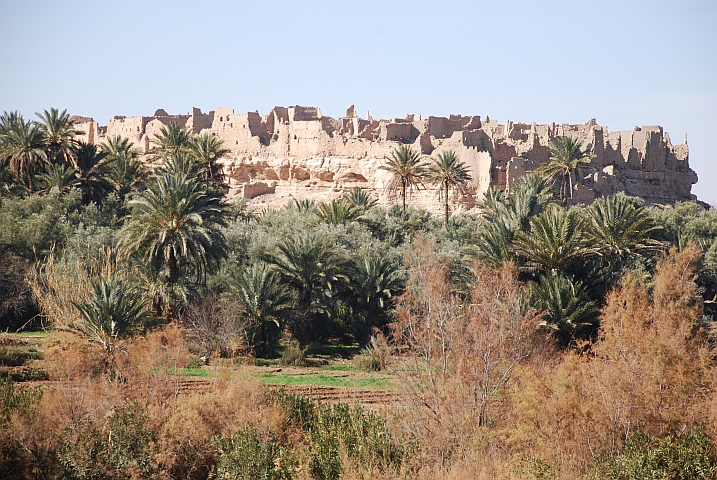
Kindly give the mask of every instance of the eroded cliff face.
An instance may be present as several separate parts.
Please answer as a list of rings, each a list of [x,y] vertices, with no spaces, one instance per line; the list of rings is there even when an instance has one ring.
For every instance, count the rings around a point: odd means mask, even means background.
[[[276,107],[264,117],[257,112],[236,114],[233,109],[219,108],[206,114],[195,108],[189,115],[169,115],[161,108],[151,117],[113,117],[107,126],[100,126],[90,118],[75,117],[77,129],[86,142],[101,143],[105,138],[118,135],[131,139],[140,150],[147,154],[153,145],[153,139],[162,127],[173,122],[199,133],[206,132],[221,139],[231,152],[223,161],[230,188],[230,195],[238,195],[272,207],[284,205],[293,198],[325,200],[339,197],[348,189],[358,186],[374,191],[384,203],[392,202],[384,188],[391,176],[379,168],[394,149],[406,143],[427,157],[452,149],[469,166],[473,180],[464,192],[456,192],[452,200],[454,210],[470,209],[490,186],[508,189],[521,177],[549,159],[549,144],[558,136],[578,137],[593,156],[594,169],[584,174],[573,191],[575,201],[590,203],[594,198],[622,191],[643,198],[647,203],[666,204],[692,199],[691,186],[697,182],[697,174],[688,166],[688,144],[673,145],[661,126],[645,126],[629,131],[610,132],[593,120],[581,125],[554,124],[542,125],[507,122],[503,124],[476,116],[429,117],[422,120],[420,115],[407,115],[402,119],[383,120],[358,117],[352,105],[344,117],[336,119],[322,115],[318,107]],[[411,203],[431,209],[440,209],[435,188],[429,187],[414,194]]]

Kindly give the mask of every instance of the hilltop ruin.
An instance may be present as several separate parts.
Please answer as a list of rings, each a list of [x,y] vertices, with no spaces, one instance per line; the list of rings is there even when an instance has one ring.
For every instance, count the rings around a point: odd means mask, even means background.
[[[294,198],[332,199],[355,186],[374,190],[382,201],[388,202],[383,188],[390,174],[377,168],[395,148],[407,143],[427,157],[445,150],[453,150],[470,167],[473,180],[465,193],[455,193],[454,208],[467,209],[492,185],[508,190],[519,178],[549,159],[548,145],[555,137],[568,135],[578,137],[593,156],[594,171],[585,172],[573,192],[573,199],[588,204],[597,197],[622,191],[642,198],[649,204],[670,204],[676,201],[692,200],[691,187],[697,180],[697,174],[689,167],[687,142],[673,146],[668,135],[659,125],[636,127],[631,131],[608,132],[607,127],[597,125],[594,119],[582,125],[554,124],[543,125],[496,121],[478,116],[421,117],[417,113],[387,120],[359,117],[352,105],[343,117],[336,119],[322,115],[318,107],[274,107],[266,116],[256,112],[236,113],[231,108],[220,108],[205,114],[196,108],[188,115],[170,115],[160,108],[151,116],[113,117],[106,126],[100,126],[91,118],[73,117],[81,139],[90,143],[101,143],[105,138],[117,135],[129,138],[144,153],[149,152],[154,137],[162,127],[173,122],[199,133],[206,132],[221,139],[232,153],[223,162],[231,194],[278,206]],[[421,191],[412,201],[426,207],[436,207],[434,189]]]

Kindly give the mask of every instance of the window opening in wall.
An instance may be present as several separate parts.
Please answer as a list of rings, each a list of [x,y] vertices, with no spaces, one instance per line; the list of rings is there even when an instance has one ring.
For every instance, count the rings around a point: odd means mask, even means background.
[[[223,117],[220,116],[220,119],[219,119],[221,123],[223,121]]]
[[[230,117],[228,115],[227,117],[227,121],[230,121]]]

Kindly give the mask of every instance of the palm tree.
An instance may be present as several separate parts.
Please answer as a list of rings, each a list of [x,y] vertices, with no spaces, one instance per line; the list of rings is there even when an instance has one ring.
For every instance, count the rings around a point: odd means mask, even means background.
[[[186,175],[199,180],[205,183],[203,172],[203,165],[192,156],[189,154],[178,152],[164,157],[162,165],[158,168],[157,173],[168,173],[171,175]]]
[[[66,193],[75,187],[79,187],[80,183],[76,176],[76,170],[71,166],[61,163],[55,163],[47,166],[44,172],[36,176],[37,180],[42,188],[41,192],[48,193],[55,187],[61,193]]]
[[[5,158],[10,164],[10,170],[13,175],[26,181],[29,193],[32,194],[34,190],[34,176],[36,168],[47,161],[47,156],[44,149],[45,145],[42,132],[36,123],[31,121],[26,121],[15,112],[10,114],[4,113],[2,124],[2,131],[0,137],[0,158]]]
[[[378,204],[378,200],[373,195],[366,193],[366,191],[360,187],[354,187],[348,192],[344,194],[342,198],[357,208],[363,213]]]
[[[592,252],[588,247],[585,234],[586,222],[577,210],[567,210],[558,206],[554,206],[544,212],[530,219],[530,227],[528,231],[519,231],[515,233],[512,250],[526,260],[526,266],[530,269],[535,269],[548,272],[555,275],[581,265]]]
[[[166,172],[155,175],[145,191],[134,194],[127,204],[131,211],[119,235],[121,252],[126,256],[137,254],[160,275],[163,283],[173,286],[180,281],[180,272],[185,276],[193,276],[199,284],[205,281],[207,272],[216,268],[227,253],[225,238],[219,227],[225,226],[226,206],[220,202],[222,196],[215,191],[206,189],[200,180],[185,173],[171,173]]]
[[[239,300],[241,304],[241,313],[248,322],[246,337],[247,342],[253,350],[254,356],[263,357],[273,354],[277,349],[284,318],[291,309],[293,304],[291,296],[279,283],[279,276],[265,263],[261,262],[252,265],[239,275],[236,285],[231,287],[231,291]]]
[[[575,138],[564,136],[556,138],[554,142],[550,145],[550,157],[549,161],[538,168],[537,172],[549,179],[556,181],[560,178],[561,184],[560,193],[560,197],[564,204],[567,204],[568,198],[572,199],[573,185],[573,173],[577,174],[579,170],[592,167],[591,161],[592,155],[581,150],[583,142]]]
[[[512,250],[512,242],[516,231],[512,229],[500,218],[494,221],[485,221],[479,228],[476,241],[479,251],[479,255],[486,264],[493,266],[498,266],[506,262],[515,260],[515,254]]]
[[[514,237],[517,232],[527,232],[530,228],[530,220],[544,211],[555,202],[553,194],[546,180],[535,174],[529,174],[522,177],[513,190],[508,194],[496,188],[491,188],[484,194],[484,198],[478,205],[484,220],[478,231],[478,246],[485,261],[492,265],[498,265],[507,261],[515,260],[515,253],[512,247]]]
[[[358,257],[351,271],[351,290],[368,323],[369,331],[371,326],[380,326],[381,320],[385,318],[389,303],[394,296],[401,293],[405,288],[406,273],[397,262],[392,261],[389,257],[382,252],[373,252],[367,251]]]
[[[449,208],[449,189],[452,187],[462,189],[465,184],[471,180],[471,176],[464,162],[459,161],[458,157],[454,151],[445,151],[440,153],[436,159],[432,159],[433,163],[428,169],[426,173],[426,177],[429,182],[438,185],[443,188],[442,192],[445,202],[445,208],[444,227],[448,228]]]
[[[308,213],[314,211],[316,208],[316,204],[315,200],[305,199],[300,200],[294,199],[287,207],[295,210],[299,213]]]
[[[328,224],[333,225],[345,224],[353,222],[361,216],[362,212],[351,203],[345,200],[333,200],[328,203],[320,203],[316,211],[316,214],[321,221]]]
[[[122,200],[132,191],[137,191],[141,189],[148,174],[148,170],[138,157],[129,152],[123,151],[120,151],[107,157],[107,179]]]
[[[157,145],[152,149],[152,153],[165,157],[170,157],[176,154],[180,153],[184,154],[190,152],[190,144],[193,134],[189,128],[180,127],[178,123],[173,122],[166,126],[161,127],[159,134],[155,136],[154,143]]]
[[[135,292],[120,280],[102,280],[92,282],[92,296],[85,302],[73,302],[74,306],[81,312],[82,318],[77,327],[80,332],[103,345],[105,352],[111,356],[114,352],[117,340],[130,335],[138,329],[148,317],[146,306],[139,294]]]
[[[224,180],[224,176],[222,166],[217,163],[231,151],[223,147],[223,142],[218,138],[207,133],[192,137],[189,141],[189,152],[203,167],[203,173],[206,180],[211,181],[218,185],[222,184]]]
[[[51,108],[49,112],[46,109],[42,114],[35,113],[40,119],[39,128],[42,134],[49,163],[63,163],[67,164],[71,162],[75,142],[74,138],[77,133],[74,128],[66,109],[61,112],[55,108]]]
[[[412,191],[413,187],[417,188],[422,184],[421,180],[426,171],[426,165],[421,160],[420,154],[407,145],[402,145],[393,151],[390,158],[387,158],[387,164],[379,166],[379,169],[386,170],[392,174],[392,179],[385,188],[390,191],[395,191],[401,189],[403,212],[405,215],[406,207],[406,190]]]
[[[494,219],[500,216],[502,210],[505,206],[507,200],[507,196],[505,191],[495,186],[491,186],[484,194],[482,199],[476,203],[476,207],[480,210],[481,216],[487,219]]]
[[[587,209],[587,216],[590,221],[588,235],[596,251],[602,255],[606,255],[622,257],[629,254],[653,251],[660,248],[662,244],[655,238],[655,234],[663,228],[656,224],[639,199],[629,197],[622,192],[611,196],[598,198]]]
[[[595,326],[599,312],[594,302],[589,300],[581,283],[572,281],[564,275],[560,274],[555,276],[551,275],[541,275],[537,281],[531,281],[529,285],[531,302],[533,307],[543,312],[543,320],[542,325],[555,331],[564,343],[567,343],[578,335]]]
[[[264,255],[264,260],[278,269],[282,283],[287,284],[297,292],[297,308],[300,315],[300,324],[295,326],[295,333],[300,341],[308,340],[309,329],[305,322],[311,309],[314,294],[317,289],[326,289],[329,293],[336,288],[339,282],[348,281],[345,272],[346,260],[328,239],[311,234],[303,233],[297,233],[284,239],[277,245],[277,251]]]
[[[84,204],[88,204],[92,202],[100,203],[112,190],[112,186],[108,179],[109,175],[109,168],[106,160],[107,154],[99,151],[96,145],[79,142],[73,149],[73,155],[75,162],[79,184],[82,194]]]
[[[0,139],[10,130],[12,125],[20,121],[22,117],[18,111],[12,111],[10,112],[4,111],[0,118]]]
[[[139,150],[134,148],[134,143],[127,138],[118,135],[107,138],[107,140],[100,145],[101,151],[107,154],[107,158],[110,162],[114,161],[117,157],[122,156],[126,158],[133,159],[139,158],[140,154]]]

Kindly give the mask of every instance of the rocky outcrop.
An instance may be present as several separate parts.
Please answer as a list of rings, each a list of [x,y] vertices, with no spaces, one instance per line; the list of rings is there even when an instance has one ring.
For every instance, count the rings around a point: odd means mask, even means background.
[[[647,203],[666,204],[692,199],[691,186],[697,182],[697,174],[689,168],[687,143],[672,145],[668,134],[659,126],[636,127],[633,131],[608,132],[607,127],[597,125],[594,119],[582,125],[554,124],[543,125],[496,121],[475,116],[422,117],[416,114],[385,120],[359,117],[352,105],[344,117],[336,119],[322,115],[318,107],[274,107],[266,116],[257,112],[235,113],[233,109],[219,108],[205,115],[198,108],[186,115],[169,115],[161,108],[151,117],[113,117],[105,128],[85,117],[77,117],[76,127],[87,142],[99,143],[109,136],[119,135],[130,138],[144,153],[149,152],[154,137],[162,127],[173,122],[197,132],[206,132],[221,139],[231,152],[223,161],[232,194],[267,202],[272,206],[284,204],[292,198],[330,199],[338,197],[353,186],[374,190],[383,203],[390,201],[384,189],[390,174],[378,168],[396,147],[407,143],[427,157],[446,150],[453,150],[469,166],[473,179],[465,192],[457,192],[453,199],[454,209],[470,208],[491,185],[509,190],[521,176],[535,169],[549,158],[549,144],[558,136],[578,137],[593,156],[594,169],[583,174],[573,193],[575,199],[587,203],[597,197],[622,191],[643,198]],[[411,201],[430,208],[438,208],[435,189],[426,188]]]

